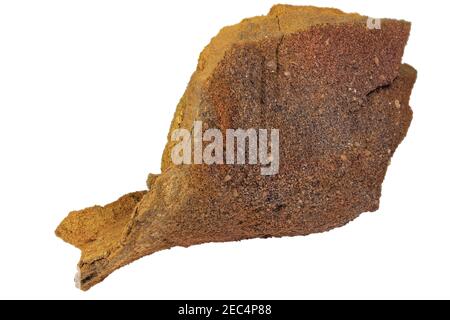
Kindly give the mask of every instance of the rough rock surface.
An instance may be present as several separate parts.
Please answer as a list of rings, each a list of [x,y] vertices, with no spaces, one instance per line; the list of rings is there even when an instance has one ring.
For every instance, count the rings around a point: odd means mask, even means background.
[[[378,210],[382,183],[391,157],[406,134],[412,118],[409,98],[416,76],[414,68],[400,63],[410,30],[408,22],[384,19],[380,29],[368,29],[367,18],[356,14],[344,14],[340,10],[277,5],[265,16],[247,19],[234,26],[224,28],[201,53],[198,66],[177,108],[171,129],[184,128],[191,130],[196,119],[215,128],[278,128],[280,132],[280,167],[278,176],[261,176],[259,166],[203,165],[174,165],[169,157],[172,144],[169,139],[162,161],[162,174],[148,177],[149,191],[130,194],[105,207],[95,207],[71,213],[55,231],[58,236],[82,250],[78,285],[85,290],[101,281],[115,270],[146,255],[176,246],[186,247],[207,242],[222,242],[261,237],[295,236],[327,231],[346,224],[362,213]]]

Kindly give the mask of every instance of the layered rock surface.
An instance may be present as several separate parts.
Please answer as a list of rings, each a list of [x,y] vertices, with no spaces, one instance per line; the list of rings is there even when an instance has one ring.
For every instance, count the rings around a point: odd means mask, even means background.
[[[412,117],[409,99],[416,77],[416,70],[401,63],[410,28],[409,22],[383,19],[379,30],[367,28],[367,17],[344,13],[339,10],[278,5],[273,7],[268,15],[243,20],[240,24],[222,29],[201,54],[198,66],[176,110],[162,162],[162,174],[149,177],[149,191],[131,193],[104,207],[95,207],[70,213],[55,232],[58,236],[82,250],[78,285],[85,290],[101,281],[116,269],[144,256],[176,246],[186,247],[200,243],[234,241],[244,239],[304,235],[327,231],[344,225],[363,213],[378,210],[382,183],[392,155],[407,133]],[[181,128],[192,130],[194,121],[201,121],[212,128],[276,128],[280,130],[280,166],[278,175],[262,176],[258,165],[174,165],[169,154],[174,144],[169,140],[173,130]]]

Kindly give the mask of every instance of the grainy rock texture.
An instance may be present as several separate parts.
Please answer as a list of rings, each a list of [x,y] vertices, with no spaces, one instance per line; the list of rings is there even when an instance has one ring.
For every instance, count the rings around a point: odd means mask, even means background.
[[[177,108],[170,131],[179,128],[192,129],[194,121],[198,120],[222,131],[229,128],[276,128],[280,130],[280,167],[278,175],[262,176],[258,165],[189,165],[175,166],[169,156],[173,143],[169,141],[162,158],[162,174],[148,177],[149,191],[132,193],[105,207],[95,207],[71,213],[56,230],[58,236],[82,250],[78,285],[85,290],[101,281],[115,270],[146,255],[176,246],[186,247],[207,242],[222,242],[261,237],[297,236],[326,231],[344,225],[362,213],[378,209],[382,183],[391,157],[406,134],[412,118],[409,98],[417,73],[411,66],[400,64],[411,25],[405,21],[382,20],[380,29],[367,28],[367,18],[356,14],[345,14],[338,10],[277,5],[273,7],[268,15],[244,20],[240,24],[222,29],[201,54],[198,66]]]

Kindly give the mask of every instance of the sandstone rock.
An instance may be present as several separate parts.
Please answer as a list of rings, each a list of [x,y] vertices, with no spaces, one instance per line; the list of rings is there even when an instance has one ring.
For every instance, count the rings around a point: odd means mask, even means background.
[[[407,133],[412,117],[409,98],[416,76],[414,68],[400,63],[410,30],[409,22],[383,19],[379,30],[367,28],[367,17],[343,13],[339,10],[277,5],[265,16],[242,20],[240,24],[222,29],[201,54],[198,66],[177,108],[162,161],[162,174],[149,176],[149,191],[130,194],[105,207],[96,207],[71,213],[56,230],[57,236],[83,250],[79,266],[79,285],[84,291],[101,281],[116,269],[144,256],[176,246],[186,247],[207,242],[221,242],[257,238],[306,235],[330,230],[344,225],[365,212],[378,210],[381,186],[392,155]],[[179,128],[191,129],[197,120],[224,131],[229,128],[276,128],[280,130],[280,166],[278,175],[262,176],[256,165],[174,165],[169,154],[174,144],[170,138],[172,131]]]

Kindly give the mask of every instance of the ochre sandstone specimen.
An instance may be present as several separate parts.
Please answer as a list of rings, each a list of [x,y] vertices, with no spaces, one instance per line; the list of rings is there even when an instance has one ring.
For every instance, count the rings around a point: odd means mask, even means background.
[[[162,174],[148,177],[149,191],[132,193],[105,207],[95,207],[71,213],[56,230],[57,236],[83,250],[79,266],[78,285],[85,291],[99,282],[115,270],[146,255],[176,246],[186,247],[200,243],[234,241],[242,239],[305,235],[329,230],[344,225],[364,212],[378,210],[381,187],[391,157],[406,134],[412,118],[409,98],[416,76],[414,68],[400,63],[410,30],[409,22],[383,19],[379,28],[368,28],[367,17],[354,14],[345,14],[338,10],[278,5],[273,7],[268,15],[244,20],[240,24],[224,28],[201,53],[198,66],[177,108],[170,133],[179,128],[192,129],[194,121],[201,121],[212,128],[278,128],[280,133],[279,174],[270,176],[262,176],[258,165],[173,165],[170,155],[174,143],[169,141],[162,158]]]

